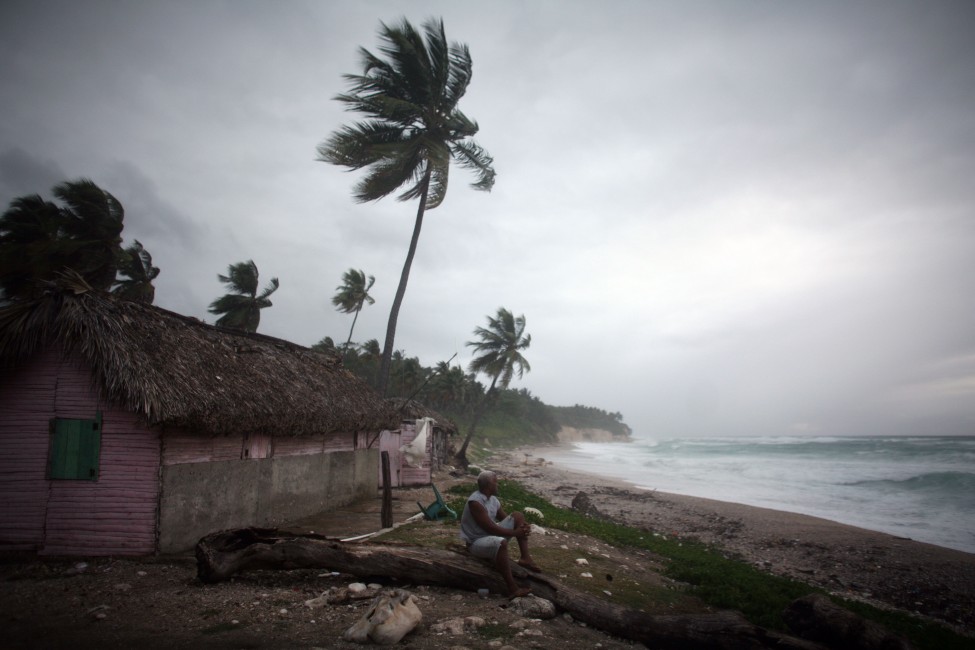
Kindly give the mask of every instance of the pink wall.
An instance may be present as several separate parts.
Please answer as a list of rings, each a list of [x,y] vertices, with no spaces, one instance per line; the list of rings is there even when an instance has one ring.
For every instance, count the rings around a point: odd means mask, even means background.
[[[428,436],[426,447],[427,454],[419,467],[410,466],[399,449],[414,440],[417,435],[415,424],[411,422],[401,422],[400,429],[393,431],[383,431],[380,437],[379,446],[380,451],[389,451],[391,482],[391,487],[426,485],[431,484],[431,469],[430,454],[432,447],[433,435]],[[378,485],[382,487],[381,465]]]
[[[156,546],[156,525],[159,490],[160,434],[149,430],[140,416],[112,407],[91,390],[91,374],[78,363],[63,360],[56,352],[48,352],[35,356],[30,362],[12,370],[5,368],[0,375],[0,493],[0,550],[35,550],[41,554],[130,555],[152,554]],[[93,419],[99,409],[102,413],[102,430],[98,481],[47,479],[50,417]]]
[[[215,462],[231,460],[254,459],[327,453],[353,450],[353,433],[340,433],[312,435],[296,437],[253,434],[246,436],[207,436],[183,430],[165,429],[163,437],[162,464],[168,466],[188,463]],[[360,448],[365,448],[362,442],[366,434],[360,434]]]
[[[275,458],[308,456],[365,449],[369,435],[348,433],[298,437],[261,435],[209,436],[178,429],[156,427],[149,430],[142,416],[112,407],[91,390],[91,376],[84,364],[61,359],[59,354],[48,351],[13,369],[0,368],[0,550],[29,550],[48,555],[150,555],[158,550],[162,467],[224,461],[247,462]],[[47,477],[50,442],[49,421],[53,417],[91,419],[101,410],[102,425],[98,480],[52,480]],[[351,478],[348,486],[335,487],[335,498],[354,487]]]

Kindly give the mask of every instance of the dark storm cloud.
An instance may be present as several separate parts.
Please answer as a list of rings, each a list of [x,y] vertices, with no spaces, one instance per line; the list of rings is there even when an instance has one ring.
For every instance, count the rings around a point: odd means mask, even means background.
[[[957,2],[741,2],[655,2],[343,3],[219,3],[5,2],[0,9],[0,93],[0,193],[47,193],[59,181],[87,175],[120,198],[127,209],[125,239],[140,238],[162,270],[157,289],[158,304],[199,318],[222,289],[215,277],[230,263],[254,258],[264,278],[282,279],[261,331],[307,344],[346,333],[349,321],[328,302],[345,269],[354,267],[376,276],[376,305],[362,311],[356,337],[382,339],[417,207],[391,199],[359,206],[349,196],[356,176],[314,160],[316,144],[354,117],[331,100],[358,65],[357,47],[375,48],[378,22],[443,16],[449,37],[471,45],[475,76],[461,107],[482,125],[477,139],[495,157],[499,181],[490,195],[470,191],[466,173],[455,168],[447,201],[427,216],[400,321],[396,345],[431,365],[457,351],[463,363],[474,328],[500,305],[527,316],[533,372],[519,382],[550,404],[586,403],[622,413],[640,435],[975,433],[975,197],[969,180],[975,164],[975,6]]]

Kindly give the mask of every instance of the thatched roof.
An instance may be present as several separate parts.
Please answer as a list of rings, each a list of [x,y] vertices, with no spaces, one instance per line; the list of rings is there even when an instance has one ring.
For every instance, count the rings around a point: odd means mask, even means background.
[[[404,419],[416,420],[424,417],[430,417],[434,419],[437,426],[445,430],[448,434],[452,434],[456,433],[458,429],[454,422],[444,416],[436,411],[414,400],[400,397],[394,397],[390,398],[386,398],[386,402],[392,407],[399,416],[401,420]]]
[[[202,433],[256,432],[293,435],[346,431],[376,431],[397,426],[401,417],[370,387],[343,367],[337,355],[312,350],[283,340],[218,327],[153,306],[127,301],[74,284],[74,291],[53,288],[42,298],[32,302],[13,304],[0,310],[0,357],[5,363],[27,357],[48,346],[80,355],[93,370],[93,383],[112,402],[145,415],[150,424],[174,425]]]

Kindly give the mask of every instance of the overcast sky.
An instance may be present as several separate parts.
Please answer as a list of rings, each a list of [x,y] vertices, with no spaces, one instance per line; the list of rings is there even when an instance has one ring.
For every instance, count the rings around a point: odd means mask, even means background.
[[[156,305],[213,322],[206,306],[225,291],[216,276],[238,261],[255,260],[263,281],[281,279],[258,331],[309,346],[327,335],[344,342],[352,320],[330,304],[343,272],[352,266],[376,277],[375,303],[360,314],[354,339],[382,338],[414,221],[416,202],[353,203],[354,174],[316,160],[316,146],[338,127],[355,119],[331,98],[346,89],[341,74],[359,72],[358,46],[376,50],[379,23],[443,17],[448,38],[470,45],[475,75],[460,108],[481,124],[477,140],[495,159],[498,178],[491,194],[469,189],[472,177],[455,167],[444,205],[427,214],[400,319],[395,346],[429,366],[457,355],[466,369],[471,332],[501,305],[527,318],[532,372],[514,383],[552,405],[586,404],[621,413],[638,436],[975,434],[975,4],[966,1],[882,2],[637,2],[502,1],[482,2],[61,2],[5,0],[0,4],[0,206],[68,179],[88,176],[125,206],[125,244],[139,238],[160,268]]]

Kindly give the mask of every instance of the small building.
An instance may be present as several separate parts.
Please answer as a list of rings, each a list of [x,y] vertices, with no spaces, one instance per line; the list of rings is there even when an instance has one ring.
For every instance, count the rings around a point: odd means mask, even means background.
[[[400,416],[370,387],[342,367],[340,357],[270,337],[217,327],[157,307],[122,300],[76,283],[74,287],[53,289],[38,301],[8,305],[0,313],[0,550],[28,550],[47,555],[139,555],[185,551],[211,531],[244,526],[272,526],[375,495],[380,449],[368,445],[381,431],[395,427]]]
[[[382,431],[379,440],[379,449],[389,453],[391,487],[400,487],[428,485],[432,482],[432,473],[447,464],[450,452],[449,437],[457,432],[456,425],[449,419],[416,401],[402,398],[387,398],[387,403],[393,408],[400,418],[399,428]],[[419,442],[422,447],[413,454],[402,453],[404,449],[416,447]],[[417,437],[421,435],[420,427],[425,419],[429,425],[418,442]],[[380,472],[379,485],[382,486],[382,477]]]

